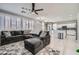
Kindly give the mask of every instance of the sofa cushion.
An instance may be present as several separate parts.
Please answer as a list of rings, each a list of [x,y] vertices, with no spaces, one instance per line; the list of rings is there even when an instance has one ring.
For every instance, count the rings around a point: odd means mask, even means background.
[[[24,33],[24,31],[21,31],[22,36]]]
[[[31,31],[30,33],[38,35],[40,35],[42,31]]]
[[[41,40],[38,38],[29,38],[31,39],[26,39],[25,42],[28,42],[34,46],[34,48],[38,48],[41,44]]]
[[[42,32],[41,30],[40,32],[37,33],[39,34],[32,32],[28,33],[35,37],[39,37]]]
[[[19,37],[16,36],[10,36],[5,39],[15,39]]]
[[[28,34],[32,31],[30,30],[26,30],[22,33],[24,34]]]
[[[9,31],[5,31],[2,33],[6,36],[4,37],[8,37],[12,35],[11,34]]]
[[[45,37],[47,33],[48,32],[42,31],[42,34],[41,32],[40,37]]]
[[[14,36],[18,35],[22,35],[24,33],[21,31],[11,31],[11,34]]]
[[[40,31],[38,35],[39,37],[41,35],[42,31]]]
[[[15,35],[13,30],[12,32],[11,30],[11,35],[14,36]]]
[[[22,32],[20,31],[16,31],[15,34],[18,35],[22,35]]]

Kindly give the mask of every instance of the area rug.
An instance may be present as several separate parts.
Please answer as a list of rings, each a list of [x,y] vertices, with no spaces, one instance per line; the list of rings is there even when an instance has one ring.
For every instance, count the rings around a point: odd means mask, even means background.
[[[0,55],[33,55],[31,52],[24,48],[24,42],[22,41],[18,41],[20,42],[17,42],[5,45],[1,46],[0,47]],[[59,50],[57,53],[49,47],[46,47],[44,48],[35,55],[59,55]]]

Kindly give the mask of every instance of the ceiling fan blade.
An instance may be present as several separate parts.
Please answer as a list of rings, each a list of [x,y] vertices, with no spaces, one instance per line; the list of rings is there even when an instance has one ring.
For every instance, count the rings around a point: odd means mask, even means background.
[[[32,13],[35,9],[35,3],[32,3]]]
[[[37,14],[37,15],[39,14],[35,11],[34,10],[35,14]]]
[[[37,11],[43,11],[45,9],[36,9],[38,10],[34,10]]]

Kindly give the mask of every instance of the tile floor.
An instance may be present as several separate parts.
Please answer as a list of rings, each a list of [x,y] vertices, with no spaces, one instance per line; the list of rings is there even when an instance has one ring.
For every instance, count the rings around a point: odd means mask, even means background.
[[[77,40],[75,40],[75,36],[67,36],[67,38],[62,40],[63,39],[55,39],[52,35],[51,37],[51,42],[49,46],[55,50],[59,50],[60,51],[60,55],[79,55],[79,53],[76,52],[76,49],[79,48],[79,41]]]
[[[51,34],[51,41],[49,45],[44,48],[39,52],[38,51],[37,55],[55,55],[55,54],[51,52],[53,48],[53,50],[57,50],[61,53],[56,55],[79,55],[79,53],[76,53],[76,48],[79,48],[79,41],[75,40],[75,37],[73,36],[67,36],[67,38],[62,40],[61,38],[61,40],[57,39],[55,39]],[[0,47],[0,55],[32,55],[29,51],[24,48],[24,46],[23,41],[19,41],[21,42],[17,42],[10,44],[5,45]]]

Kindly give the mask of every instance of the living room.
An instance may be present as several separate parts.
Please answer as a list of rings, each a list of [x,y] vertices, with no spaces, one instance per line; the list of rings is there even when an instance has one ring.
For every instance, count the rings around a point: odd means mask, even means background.
[[[78,41],[79,35],[79,30],[78,32],[79,28],[78,29],[79,21],[79,13],[78,15],[79,9],[79,4],[77,3],[0,3],[0,55],[76,55],[78,54],[77,49],[78,47],[79,48],[78,44],[79,44],[79,39]],[[79,49],[78,48],[78,51],[79,51]]]

